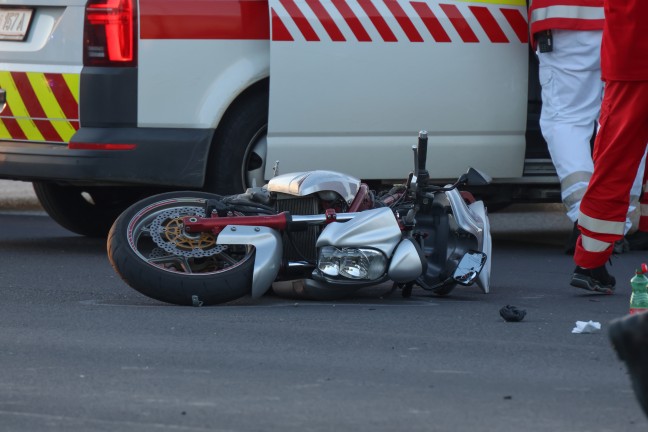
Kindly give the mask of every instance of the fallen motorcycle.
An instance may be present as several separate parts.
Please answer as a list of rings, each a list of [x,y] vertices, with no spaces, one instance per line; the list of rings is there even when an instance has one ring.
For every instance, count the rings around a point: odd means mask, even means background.
[[[393,186],[390,190],[376,193],[358,179],[348,175],[324,170],[276,175],[265,186],[249,188],[244,194],[225,196],[193,191],[164,193],[141,200],[124,211],[115,221],[109,233],[107,248],[109,259],[114,269],[130,287],[151,298],[178,305],[209,305],[227,302],[249,295],[257,299],[271,289],[279,296],[314,300],[337,299],[349,296],[363,288],[389,282],[408,297],[415,285],[439,295],[447,295],[458,285],[478,285],[485,294],[489,292],[492,242],[485,204],[458,190],[461,185],[485,185],[491,179],[472,167],[454,183],[445,186],[433,185],[426,167],[427,132],[420,131],[417,146],[413,146],[415,169],[403,184]]]

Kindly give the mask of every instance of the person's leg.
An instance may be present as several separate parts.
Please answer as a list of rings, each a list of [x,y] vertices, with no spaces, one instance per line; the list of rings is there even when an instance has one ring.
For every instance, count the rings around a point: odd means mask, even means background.
[[[590,143],[599,113],[602,94],[602,83],[600,79],[600,55],[601,31],[576,31],[554,30],[553,34],[554,50],[547,53],[538,53],[540,82],[542,86],[542,99],[543,103],[540,121],[541,130],[546,141],[561,184],[562,199],[567,211],[567,215],[572,221],[576,221],[580,204],[593,170],[592,156]]]
[[[631,243],[632,240],[637,238],[632,236],[637,233],[642,234],[637,230],[639,229],[640,215],[640,202],[644,181],[643,176],[645,165],[646,154],[644,153],[630,192],[629,205],[624,230],[624,237],[620,240],[616,241],[614,245],[614,253],[623,253],[632,250]]]
[[[626,236],[631,233],[637,230],[640,222],[640,208],[644,183],[646,182],[645,173],[646,153],[645,151],[642,159],[630,193],[630,207],[628,213],[628,218],[626,222],[626,227],[625,232]]]
[[[648,82],[607,82],[601,113],[600,127],[596,140],[593,157],[595,169],[580,207],[579,226],[582,233],[578,240],[574,258],[578,269],[605,269],[605,264],[612,252],[612,244],[623,236],[626,216],[628,210],[630,190],[648,142]],[[578,272],[575,272],[571,285],[589,289],[574,283]]]
[[[628,237],[629,246],[631,250],[648,250],[648,170],[644,165],[643,178],[643,187],[641,196],[639,202],[639,220],[637,230]]]

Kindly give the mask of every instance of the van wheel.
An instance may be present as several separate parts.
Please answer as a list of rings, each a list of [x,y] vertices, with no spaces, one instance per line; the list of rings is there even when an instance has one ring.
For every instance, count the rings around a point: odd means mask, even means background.
[[[268,96],[266,92],[261,91],[246,95],[226,114],[215,134],[213,139],[205,185],[206,191],[222,194],[230,194],[242,192],[248,187],[265,185],[264,172],[266,164],[268,112]]]
[[[149,194],[142,188],[110,187],[84,187],[42,182],[34,182],[33,187],[36,195],[42,207],[55,222],[74,233],[90,237],[106,237],[111,226],[119,214],[136,201]]]

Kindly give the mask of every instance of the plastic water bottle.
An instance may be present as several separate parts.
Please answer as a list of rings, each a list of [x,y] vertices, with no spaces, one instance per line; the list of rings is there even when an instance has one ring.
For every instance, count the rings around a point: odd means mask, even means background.
[[[630,280],[632,288],[632,292],[630,300],[630,314],[634,314],[648,311],[648,277],[646,277],[646,273],[648,273],[648,267],[644,262],[639,270],[637,269],[634,276]]]

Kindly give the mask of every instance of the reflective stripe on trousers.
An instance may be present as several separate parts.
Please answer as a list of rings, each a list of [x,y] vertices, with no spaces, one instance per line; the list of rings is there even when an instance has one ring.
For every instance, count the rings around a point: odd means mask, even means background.
[[[606,84],[604,99],[601,108],[600,126],[594,150],[594,172],[580,207],[579,225],[583,234],[577,244],[574,260],[581,267],[592,268],[604,265],[612,252],[612,243],[622,237],[624,223],[629,204],[630,191],[645,152],[648,139],[648,81],[627,82],[611,81]],[[603,250],[603,243],[610,246]]]

